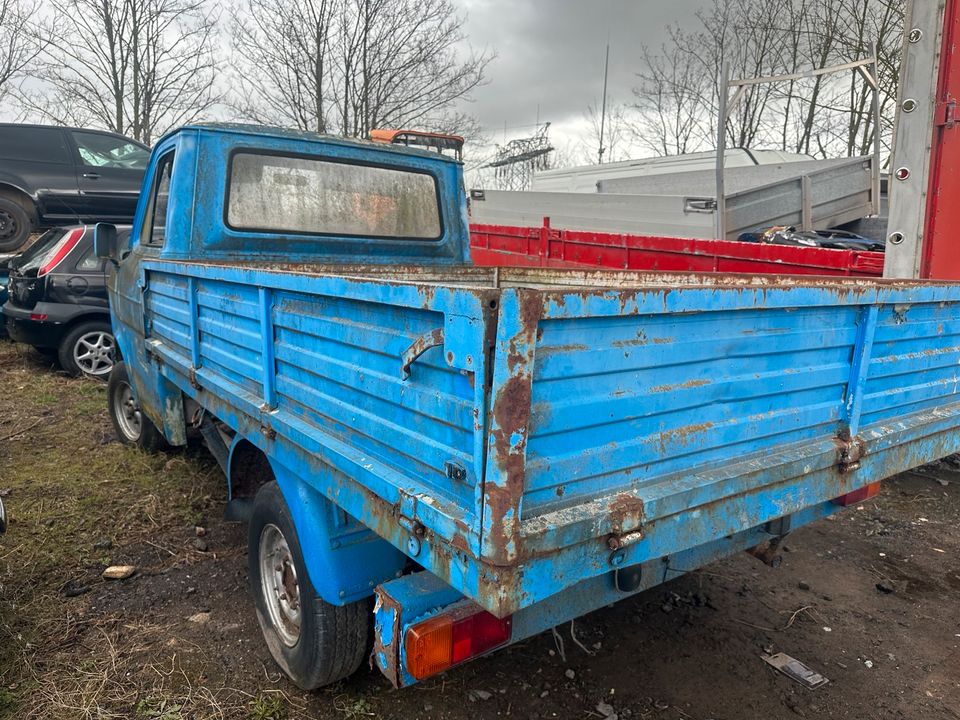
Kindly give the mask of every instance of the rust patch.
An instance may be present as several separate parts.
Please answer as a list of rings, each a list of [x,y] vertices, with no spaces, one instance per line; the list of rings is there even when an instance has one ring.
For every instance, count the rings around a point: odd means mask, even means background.
[[[525,455],[528,431],[532,408],[532,371],[531,362],[534,340],[543,308],[542,295],[535,292],[520,292],[520,331],[510,339],[507,354],[507,363],[510,376],[496,393],[492,403],[494,426],[492,430],[493,460],[504,479],[502,485],[491,483],[485,486],[484,516],[490,520],[485,523],[496,556],[502,563],[510,553],[509,546],[519,538],[520,522],[518,507],[525,486]]]
[[[390,646],[383,646],[382,641],[382,633],[374,633],[374,647],[369,659],[371,669],[373,669],[378,656],[383,658],[388,666],[380,669],[397,690],[400,686],[400,639],[401,625],[400,621],[402,608],[399,603],[379,587],[376,592],[376,601],[381,608],[385,608],[392,615],[393,627],[391,635],[393,641]]]
[[[452,547],[465,553],[472,555],[467,539],[459,532],[454,534],[454,535],[450,543]],[[458,525],[462,523],[458,523]]]
[[[615,533],[623,533],[625,525],[629,525],[631,529],[641,525],[644,519],[644,504],[641,498],[629,493],[619,493],[610,504],[608,508],[612,528]]]
[[[653,393],[658,393],[671,392],[676,390],[700,387],[710,384],[710,381],[701,379],[700,380],[692,379],[691,380],[676,384],[655,386],[649,390]]]
[[[562,354],[587,351],[589,348],[583,344],[574,343],[554,346],[546,346],[538,348],[538,354],[543,355]]]
[[[706,431],[713,427],[713,422],[706,422],[686,426],[660,433],[660,442],[662,450],[665,452],[668,446],[673,444],[684,445],[688,444],[696,434]]]

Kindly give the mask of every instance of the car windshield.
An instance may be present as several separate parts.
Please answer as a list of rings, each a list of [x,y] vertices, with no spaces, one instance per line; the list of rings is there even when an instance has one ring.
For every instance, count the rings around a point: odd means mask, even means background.
[[[82,162],[88,166],[121,168],[142,170],[146,168],[149,158],[149,151],[141,146],[125,138],[106,134],[75,131],[72,134],[76,142]]]

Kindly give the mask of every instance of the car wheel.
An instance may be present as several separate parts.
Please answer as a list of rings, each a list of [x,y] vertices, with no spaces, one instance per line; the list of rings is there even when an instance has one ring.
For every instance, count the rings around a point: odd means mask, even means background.
[[[288,507],[277,484],[271,481],[260,488],[255,498],[248,530],[248,556],[249,574],[256,612],[264,638],[273,658],[289,678],[302,689],[311,690],[346,678],[359,668],[366,653],[369,630],[370,604],[366,599],[335,607],[319,597],[308,577],[301,549]]]
[[[19,249],[27,240],[32,229],[30,218],[23,206],[11,199],[4,197],[0,197],[0,252],[8,252]]]
[[[162,449],[166,444],[162,434],[147,416],[143,414],[133,392],[125,363],[119,362],[113,367],[108,384],[108,404],[110,417],[119,440],[124,444],[135,446],[147,451],[156,451]]]
[[[58,354],[61,367],[70,375],[76,377],[82,375],[107,380],[114,365],[115,340],[109,323],[101,321],[94,321],[80,324],[67,333],[59,345]]]

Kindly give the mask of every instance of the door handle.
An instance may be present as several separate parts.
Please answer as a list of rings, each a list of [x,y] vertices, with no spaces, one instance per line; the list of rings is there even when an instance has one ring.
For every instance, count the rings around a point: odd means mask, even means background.
[[[90,179],[99,179],[101,174],[97,173],[84,173],[83,172],[82,177]]]

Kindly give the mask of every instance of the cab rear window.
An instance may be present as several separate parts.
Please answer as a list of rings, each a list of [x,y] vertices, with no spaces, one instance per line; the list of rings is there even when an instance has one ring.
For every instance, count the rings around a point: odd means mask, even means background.
[[[443,234],[437,184],[433,176],[426,173],[324,159],[239,152],[232,156],[226,206],[226,222],[232,229],[253,231],[413,240],[437,240]]]

